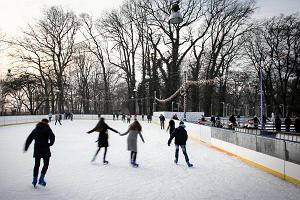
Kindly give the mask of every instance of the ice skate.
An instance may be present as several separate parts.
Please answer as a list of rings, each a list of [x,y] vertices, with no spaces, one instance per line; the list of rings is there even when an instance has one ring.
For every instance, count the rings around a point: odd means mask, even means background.
[[[104,165],[107,165],[109,162],[105,160],[103,162]]]
[[[39,179],[38,184],[44,186],[45,188],[46,184],[46,183],[44,179],[44,175],[42,173]]]
[[[37,177],[33,177],[32,185],[35,187],[36,187],[37,181]]]

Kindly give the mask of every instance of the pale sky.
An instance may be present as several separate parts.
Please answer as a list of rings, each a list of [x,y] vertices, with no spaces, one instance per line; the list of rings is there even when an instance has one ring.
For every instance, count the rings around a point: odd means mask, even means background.
[[[77,15],[84,12],[92,15],[95,17],[99,17],[103,11],[113,8],[118,8],[122,4],[123,0],[0,0],[0,32],[10,36],[14,35],[19,32],[21,27],[25,27],[29,23],[33,23],[35,19],[40,19],[42,15],[42,12],[44,9],[54,5],[61,5],[63,8],[74,11]],[[300,0],[256,0],[258,9],[254,15],[259,18],[266,17],[271,17],[282,13],[286,15],[300,11]],[[7,70],[7,64],[5,60],[3,51],[0,51],[0,74]]]

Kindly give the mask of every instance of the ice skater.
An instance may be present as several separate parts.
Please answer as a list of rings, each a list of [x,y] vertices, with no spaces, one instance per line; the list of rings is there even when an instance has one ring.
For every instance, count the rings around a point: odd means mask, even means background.
[[[62,115],[61,114],[56,114],[55,117],[55,126],[58,121],[61,126],[62,124],[61,125]]]
[[[46,187],[46,183],[44,179],[45,176],[49,165],[49,161],[51,156],[50,147],[54,144],[55,140],[55,136],[49,126],[49,120],[47,119],[42,119],[36,126],[34,130],[31,132],[26,141],[24,151],[26,152],[28,149],[32,141],[35,140],[33,157],[35,158],[35,163],[33,171],[33,179],[32,183],[35,188],[37,183],[41,185]],[[38,172],[39,174],[40,161],[42,157],[43,159],[43,163],[44,163],[39,180],[37,182]]]
[[[115,130],[110,127],[104,122],[104,118],[100,118],[100,119],[96,126],[91,130],[87,132],[89,134],[96,131],[97,132],[99,132],[98,141],[97,139],[98,144],[98,148],[96,152],[91,161],[93,162],[96,158],[102,146],[103,148],[104,146],[104,153],[103,160],[103,164],[108,164],[108,162],[106,159],[107,147],[109,146],[108,143],[108,130],[110,130],[116,133],[120,133],[119,132]]]
[[[170,137],[168,138],[171,138],[172,134],[175,129],[175,121],[172,119],[170,119],[169,124],[167,128],[166,132],[169,130]]]
[[[141,125],[140,124],[136,119],[131,125],[130,123],[129,129],[124,133],[119,135],[123,136],[129,134],[127,140],[128,151],[130,151],[130,162],[133,167],[137,167],[140,166],[136,163],[137,151],[137,135],[139,135],[142,141],[145,143],[144,139],[141,133],[142,129]]]
[[[186,149],[186,142],[188,138],[187,132],[185,129],[186,125],[185,127],[184,122],[181,121],[179,124],[179,127],[174,130],[172,134],[172,135],[168,141],[168,146],[170,146],[172,140],[175,136],[175,159],[174,161],[176,165],[178,163],[178,159],[179,155],[178,156],[179,150],[179,146],[180,146],[185,157],[186,162],[188,166],[189,167],[193,167],[193,164],[190,163],[189,160]]]

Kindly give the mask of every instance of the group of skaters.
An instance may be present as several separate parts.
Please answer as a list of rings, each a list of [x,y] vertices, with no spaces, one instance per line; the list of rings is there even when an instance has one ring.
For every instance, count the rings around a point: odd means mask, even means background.
[[[62,125],[61,120],[62,122],[63,115],[58,113],[59,114],[55,114],[54,116],[55,122],[55,126],[58,122],[61,126]],[[64,114],[64,119],[71,119],[69,120],[73,121],[73,113],[67,112]],[[53,114],[50,112],[48,115],[48,121],[51,122],[53,117]]]
[[[33,140],[35,140],[33,158],[34,156],[35,162],[33,172],[33,177],[32,184],[35,188],[37,184],[42,186],[46,186],[45,176],[48,169],[50,159],[51,155],[50,148],[55,142],[55,136],[50,127],[48,119],[42,119],[36,126],[30,134],[27,139],[25,143],[24,151],[27,151],[29,147]],[[87,132],[89,134],[93,132],[99,132],[97,143],[98,143],[98,147],[91,161],[94,162],[101,148],[105,149],[104,150],[103,159],[102,161],[105,166],[110,162],[106,158],[107,150],[109,146],[108,139],[108,130],[115,132],[122,136],[128,135],[127,140],[127,150],[130,151],[130,164],[135,168],[139,166],[136,161],[137,155],[137,136],[139,136],[144,144],[145,142],[144,138],[142,134],[142,127],[138,120],[134,120],[129,126],[128,130],[126,132],[122,133],[112,128],[106,124],[104,118],[100,117],[99,121],[93,129]],[[175,128],[175,123],[173,119],[178,119],[176,115],[176,117],[170,120],[168,130],[166,131],[170,130],[170,136],[167,143],[169,147],[171,143],[175,137],[175,158],[174,163],[177,164],[179,155],[179,147],[181,148],[185,158],[188,167],[192,167],[194,165],[189,162],[189,160],[186,149],[186,142],[188,138],[187,132],[184,127],[186,127],[182,121],[179,123],[179,127]],[[41,171],[39,178],[38,177],[41,158],[44,164]]]

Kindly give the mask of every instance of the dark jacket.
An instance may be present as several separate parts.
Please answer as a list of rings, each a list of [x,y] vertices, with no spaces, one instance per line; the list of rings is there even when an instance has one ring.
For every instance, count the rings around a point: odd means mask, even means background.
[[[171,142],[174,137],[175,137],[175,144],[178,145],[186,145],[186,142],[188,138],[187,132],[184,127],[179,126],[179,127],[175,129],[171,135],[170,139],[168,140],[168,144],[169,146]]]
[[[295,127],[295,131],[299,133],[300,131],[300,118],[297,117],[295,120],[294,127]]]
[[[275,121],[275,125],[276,131],[281,131],[281,119],[278,117],[276,117]]]
[[[174,120],[171,119],[169,122],[169,126],[168,127],[170,130],[169,134],[170,132],[170,136],[173,132],[175,128],[175,124]]]
[[[100,133],[99,131],[98,141],[97,139],[98,145],[98,147],[106,147],[110,146],[108,144],[108,129],[113,131],[117,133],[119,132],[115,130],[110,127],[106,124],[105,124],[103,129]],[[86,133],[91,133],[95,131],[96,131],[95,128],[91,130]]]
[[[25,144],[25,151],[27,151],[32,141],[35,140],[34,146],[34,150],[33,157],[38,157],[42,158],[47,157],[51,157],[50,146],[52,146],[54,144],[55,140],[55,136],[52,131],[48,124],[42,123],[44,122],[39,122],[36,126],[36,127],[31,133],[28,137]]]

